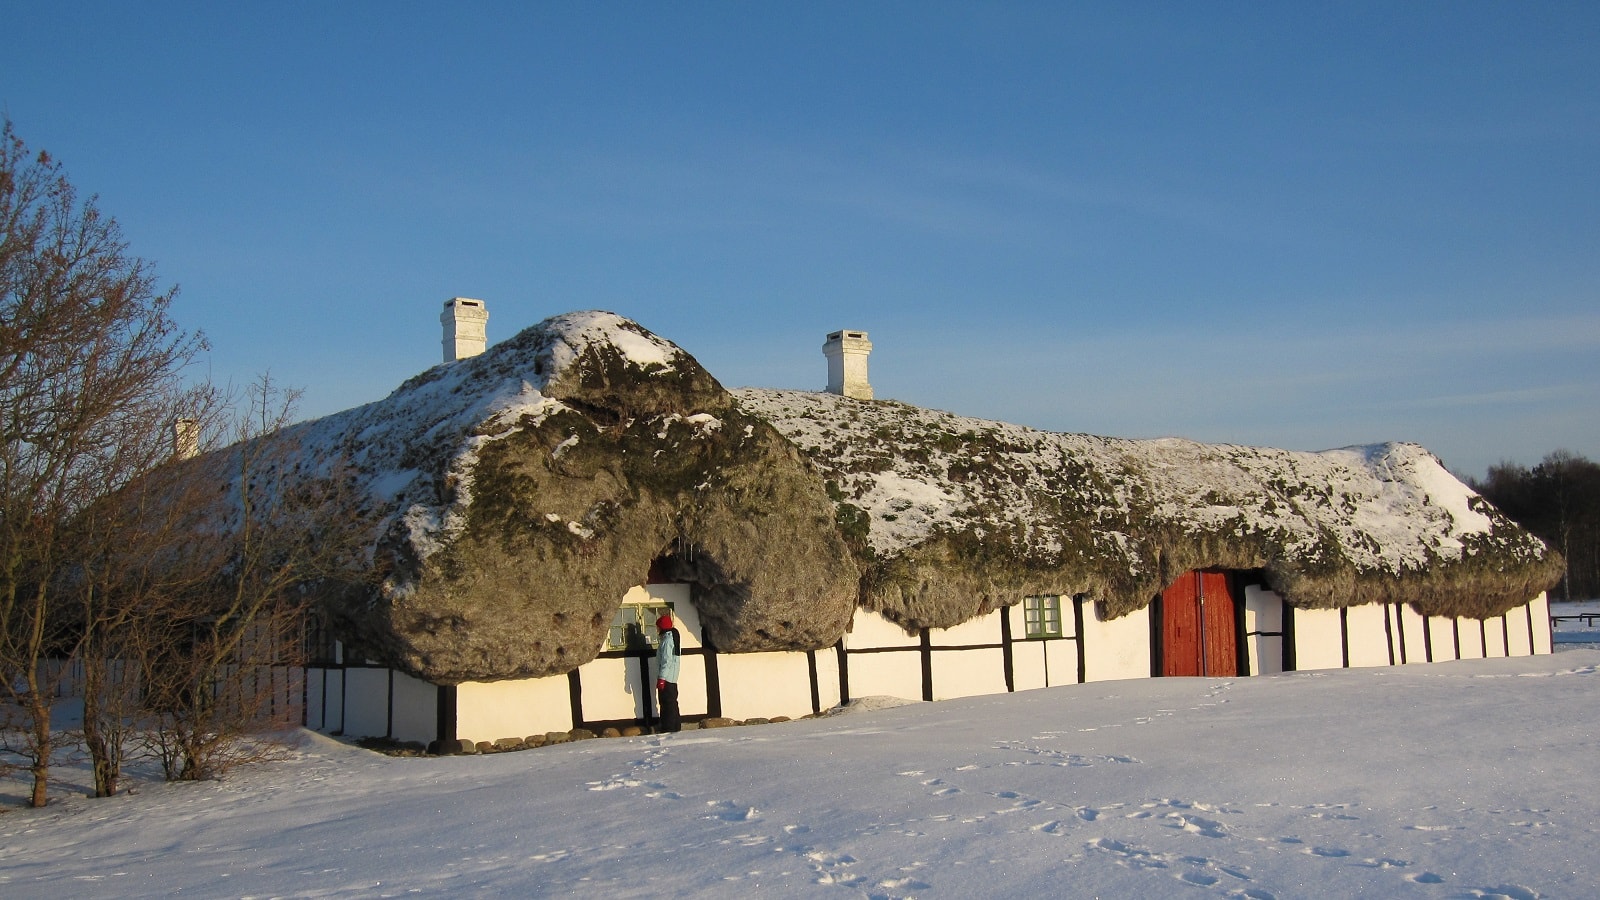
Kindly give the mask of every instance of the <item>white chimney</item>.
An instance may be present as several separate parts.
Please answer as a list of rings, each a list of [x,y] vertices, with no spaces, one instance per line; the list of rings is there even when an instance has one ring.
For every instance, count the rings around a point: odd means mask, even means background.
[[[450,362],[484,353],[487,344],[486,327],[489,318],[484,302],[476,299],[457,297],[446,302],[440,320],[443,327],[443,361]]]
[[[198,455],[200,437],[198,420],[191,418],[175,418],[172,423],[171,431],[173,456],[178,459],[188,459]]]
[[[872,346],[865,331],[841,330],[828,335],[823,350],[828,362],[829,377],[827,391],[854,399],[873,400],[873,391],[868,381],[868,359]]]

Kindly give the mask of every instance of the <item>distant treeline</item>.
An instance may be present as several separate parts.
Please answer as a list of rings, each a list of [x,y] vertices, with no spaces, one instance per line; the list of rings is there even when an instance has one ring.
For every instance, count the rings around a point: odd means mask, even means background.
[[[1469,478],[1469,484],[1499,509],[1563,554],[1567,562],[1566,579],[1551,592],[1554,599],[1586,600],[1600,598],[1600,465],[1565,450],[1556,450],[1531,469],[1507,461],[1491,467],[1482,482]]]

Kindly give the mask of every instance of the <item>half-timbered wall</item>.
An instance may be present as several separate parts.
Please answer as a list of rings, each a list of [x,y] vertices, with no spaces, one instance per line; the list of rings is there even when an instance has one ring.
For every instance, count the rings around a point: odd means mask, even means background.
[[[925,629],[912,635],[875,613],[857,609],[849,631],[837,646],[812,652],[725,654],[703,645],[699,620],[684,585],[651,585],[650,599],[671,599],[684,645],[680,671],[680,705],[686,718],[804,716],[855,698],[879,695],[934,700],[1151,675],[1153,614],[1146,608],[1115,620],[1102,620],[1092,602],[1062,597],[1061,636],[1026,638],[1021,607],[1006,607],[952,629]],[[440,687],[379,666],[338,665],[309,669],[304,684],[307,725],[324,731],[426,742],[439,739],[491,740],[654,719],[654,657],[641,652],[609,651],[567,675]],[[1407,606],[1378,604],[1341,610],[1298,610],[1287,607],[1275,593],[1258,584],[1242,586],[1243,633],[1250,673],[1406,664],[1552,652],[1546,597],[1487,621],[1421,616]]]
[[[1281,608],[1290,621],[1286,628],[1293,633],[1292,648],[1295,669],[1306,670],[1349,667],[1368,667],[1543,654],[1552,652],[1547,597],[1542,593],[1532,601],[1501,616],[1485,620],[1420,615],[1406,604],[1374,604],[1337,610],[1306,610]],[[1260,590],[1262,596],[1276,598],[1270,591]]]

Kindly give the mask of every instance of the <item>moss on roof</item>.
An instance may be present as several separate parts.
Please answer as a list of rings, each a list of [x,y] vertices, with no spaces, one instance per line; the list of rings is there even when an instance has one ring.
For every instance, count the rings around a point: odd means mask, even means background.
[[[1309,453],[1168,439],[1139,441],[1046,432],[883,401],[860,401],[823,393],[750,389],[735,392],[745,410],[770,422],[805,452],[831,485],[836,507],[852,523],[852,546],[864,571],[862,603],[909,627],[947,627],[1030,594],[1088,595],[1115,617],[1143,607],[1184,570],[1214,567],[1263,571],[1268,584],[1294,606],[1324,608],[1379,602],[1411,603],[1424,614],[1488,617],[1525,603],[1558,579],[1560,558],[1448,473],[1436,458],[1415,444],[1396,443]]]

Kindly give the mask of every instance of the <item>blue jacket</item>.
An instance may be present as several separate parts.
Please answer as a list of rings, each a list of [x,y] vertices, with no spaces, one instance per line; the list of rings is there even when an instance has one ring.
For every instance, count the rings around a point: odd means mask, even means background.
[[[656,655],[658,666],[658,678],[674,683],[678,680],[679,670],[679,636],[676,627],[662,632]]]

